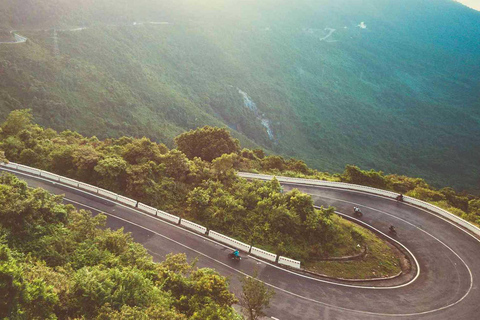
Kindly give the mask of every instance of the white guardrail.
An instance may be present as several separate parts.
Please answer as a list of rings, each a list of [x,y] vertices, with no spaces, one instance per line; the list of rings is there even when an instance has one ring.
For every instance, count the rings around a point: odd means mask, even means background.
[[[210,230],[208,236],[218,241],[231,246],[237,249],[241,250],[245,252],[249,252],[251,247],[250,245],[244,243],[232,238],[226,236],[217,232]]]
[[[284,265],[295,268],[300,269],[301,265],[300,261],[298,261],[281,256],[280,256],[278,260],[278,263],[282,265]]]
[[[117,194],[110,191],[104,189],[98,188],[98,194],[108,199],[113,200],[117,200],[118,195]]]
[[[340,182],[336,182],[299,178],[286,177],[280,176],[274,176],[280,182],[286,182],[320,186],[332,187],[367,192],[392,198],[395,198],[399,194],[394,192],[361,185],[352,184]],[[457,224],[477,235],[480,236],[480,229],[471,223],[441,208],[421,200],[406,196],[403,197],[403,202],[408,203],[433,212],[448,220]],[[238,172],[239,177],[264,180],[272,180],[273,176],[261,174],[257,174],[242,172]]]
[[[72,179],[62,177],[61,176],[59,181],[64,184],[71,186],[77,187],[79,186],[79,182],[76,181]]]
[[[198,232],[202,234],[206,234],[207,232],[207,228],[200,225],[192,222],[185,219],[181,219],[180,221],[180,225],[181,225],[188,229]]]
[[[268,260],[276,263],[277,255],[261,249],[252,246],[250,252],[251,255]]]
[[[157,210],[157,217],[161,218],[168,221],[175,223],[175,224],[179,224],[180,222],[180,218],[174,215],[168,213],[161,210]]]
[[[98,188],[96,187],[85,183],[79,182],[78,187],[83,190],[94,193],[96,193],[98,192]]]
[[[117,201],[123,204],[128,205],[132,207],[136,207],[136,206],[138,202],[135,200],[125,197],[121,195],[118,195],[117,197]]]
[[[154,216],[156,216],[158,210],[152,207],[139,202],[138,201],[138,206],[137,204],[138,209]]]
[[[44,171],[40,171],[40,176],[41,176],[54,181],[60,181],[60,176]]]
[[[7,164],[0,163],[1,166],[38,176],[86,191],[92,193],[100,195],[104,197],[132,207],[135,207],[142,211],[159,218],[182,226],[186,228],[200,233],[220,242],[249,253],[253,256],[274,262],[277,260],[277,255],[261,249],[252,246],[214,231],[208,229],[200,225],[144,204],[137,201],[101,188],[96,187],[92,185],[61,176],[52,173],[16,163],[11,162]],[[295,268],[300,268],[300,262],[284,257],[279,257],[278,263],[287,266]]]

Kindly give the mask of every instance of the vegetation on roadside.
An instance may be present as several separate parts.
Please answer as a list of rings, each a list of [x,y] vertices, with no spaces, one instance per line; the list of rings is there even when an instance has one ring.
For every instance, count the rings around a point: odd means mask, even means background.
[[[323,261],[307,262],[304,266],[305,269],[321,274],[332,277],[336,277],[346,279],[366,279],[390,277],[399,274],[402,269],[399,259],[400,253],[395,249],[393,251],[391,246],[376,236],[371,231],[362,228],[356,230],[361,238],[364,239],[363,245],[367,247],[367,253],[362,259],[345,261]],[[348,225],[354,225],[354,224],[344,219],[344,223]],[[345,256],[352,253],[342,253],[341,256]]]
[[[474,196],[455,192],[451,188],[435,189],[421,179],[395,175],[385,175],[381,172],[364,171],[354,166],[347,166],[344,173],[332,175],[311,169],[302,160],[286,159],[279,156],[268,156],[260,149],[241,149],[237,141],[231,137],[226,130],[206,127],[185,133],[177,137],[178,149],[169,150],[165,145],[155,143],[146,138],[138,139],[125,137],[101,141],[94,137],[86,138],[77,133],[69,131],[58,133],[51,129],[45,129],[33,123],[31,113],[25,110],[18,110],[11,113],[1,127],[0,138],[0,152],[4,152],[7,159],[53,172],[102,187],[197,222],[210,228],[267,250],[301,260],[308,265],[314,265],[323,258],[355,254],[361,250],[356,245],[375,240],[358,227],[349,226],[333,214],[333,208],[313,209],[312,198],[296,190],[284,193],[277,180],[266,182],[255,181],[249,182],[236,176],[235,170],[242,170],[354,183],[401,192],[438,205],[474,223],[478,223],[480,215],[480,199]],[[376,250],[373,241],[370,245],[374,250],[364,268],[352,268],[364,274],[368,268],[385,264],[377,269],[379,276],[394,272],[399,265],[386,248]],[[325,274],[329,266],[339,263],[322,263]],[[206,157],[210,153],[217,157]],[[201,160],[202,156],[211,161]]]
[[[54,196],[41,189],[29,189],[26,183],[9,174],[0,174],[0,318],[7,319],[143,319],[173,320],[194,319],[240,319],[232,307],[237,300],[229,290],[228,280],[211,269],[204,268],[200,269],[187,262],[185,255],[168,255],[162,263],[155,263],[144,247],[134,242],[129,234],[124,233],[122,229],[115,231],[103,228],[106,218],[103,214],[92,217],[91,213],[83,210],[78,211],[71,205],[63,205],[61,196]]]
[[[165,145],[155,143],[146,138],[138,139],[126,137],[101,141],[94,137],[86,138],[77,133],[69,131],[58,133],[51,129],[45,129],[33,123],[31,114],[26,110],[18,110],[11,113],[6,122],[2,123],[0,137],[0,149],[9,160],[49,171],[101,187],[197,222],[211,229],[273,252],[306,262],[313,261],[334,255],[340,251],[358,251],[357,244],[363,240],[355,228],[339,223],[333,208],[314,209],[311,197],[296,190],[284,193],[277,180],[266,182],[244,180],[235,174],[234,167],[251,160],[242,156],[237,141],[231,137],[225,129],[204,128],[182,134],[176,140],[180,142],[178,149],[169,150]],[[218,157],[205,161],[198,157],[203,155],[205,150]],[[262,154],[258,149],[251,154]],[[234,153],[222,154],[225,150]]]

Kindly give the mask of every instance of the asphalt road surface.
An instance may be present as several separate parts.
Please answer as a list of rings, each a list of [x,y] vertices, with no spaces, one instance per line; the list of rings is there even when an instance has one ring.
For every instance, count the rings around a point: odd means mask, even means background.
[[[360,207],[363,213],[362,221],[383,232],[387,232],[389,225],[395,225],[398,233],[395,238],[412,252],[419,265],[419,271],[414,280],[403,284],[392,283],[337,283],[291,272],[246,255],[240,262],[227,259],[230,248],[206,238],[132,209],[95,196],[35,177],[16,174],[33,187],[42,187],[56,194],[64,194],[66,202],[95,213],[102,212],[108,216],[107,226],[114,229],[123,227],[125,231],[131,232],[135,240],[145,246],[156,260],[161,260],[169,253],[186,253],[189,259],[198,259],[197,266],[214,268],[223,275],[230,278],[232,291],[238,294],[240,289],[239,277],[252,274],[257,270],[260,279],[276,290],[276,295],[267,314],[272,318],[281,320],[300,319],[446,319],[480,319],[480,292],[478,286],[480,275],[480,241],[459,227],[427,211],[389,199],[365,193],[331,188],[285,184],[285,190],[295,187],[312,195],[316,205],[333,205],[340,212],[350,214],[354,205]]]

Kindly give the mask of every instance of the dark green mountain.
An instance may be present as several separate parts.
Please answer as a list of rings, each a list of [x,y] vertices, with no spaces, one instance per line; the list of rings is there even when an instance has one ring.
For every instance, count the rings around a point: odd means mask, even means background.
[[[33,0],[24,2],[9,0],[0,3],[0,26],[6,31],[14,29],[30,39],[26,45],[0,45],[0,111],[3,119],[12,109],[30,107],[41,124],[59,129],[69,128],[101,137],[128,135],[147,136],[171,145],[173,137],[184,130],[204,125],[229,126],[246,147],[260,145],[273,152],[296,157],[321,170],[339,171],[349,162],[362,167],[422,177],[437,185],[447,185],[479,191],[480,123],[480,13],[449,0],[354,0],[244,1],[216,0],[70,1]]]

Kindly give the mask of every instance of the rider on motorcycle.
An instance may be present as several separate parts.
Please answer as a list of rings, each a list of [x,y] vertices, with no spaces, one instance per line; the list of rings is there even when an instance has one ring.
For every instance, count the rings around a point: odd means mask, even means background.
[[[389,228],[390,232],[395,233],[396,233],[396,230],[394,226],[392,224]]]
[[[240,254],[238,249],[236,249],[233,253],[234,256],[238,258],[240,258]]]
[[[400,194],[395,198],[399,201],[403,201],[403,196],[404,195]]]

